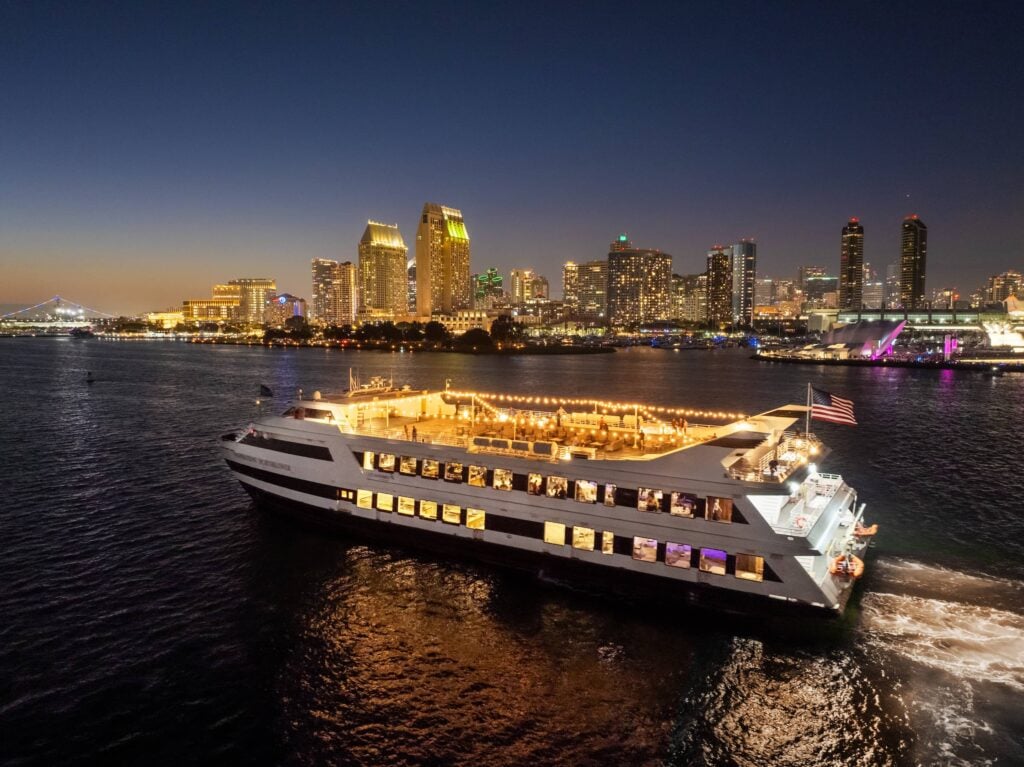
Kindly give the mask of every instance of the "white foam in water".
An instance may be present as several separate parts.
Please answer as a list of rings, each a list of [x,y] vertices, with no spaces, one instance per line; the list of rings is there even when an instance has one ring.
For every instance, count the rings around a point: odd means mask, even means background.
[[[1020,581],[961,571],[895,558],[878,560],[873,566],[881,584],[881,590],[893,590],[901,594],[940,598],[1007,609],[1011,611],[1024,611],[1024,584]]]
[[[977,767],[994,764],[993,760],[985,757],[977,742],[979,733],[992,734],[992,727],[976,719],[973,707],[973,693],[969,684],[964,682],[954,687],[942,687],[931,690],[929,695],[918,699],[914,706],[928,717],[936,732],[928,745],[936,752],[929,756],[928,762],[957,767]]]
[[[880,593],[868,593],[863,600],[862,629],[870,643],[903,655],[920,664],[945,671],[961,679],[996,682],[1024,691],[1024,615],[989,607],[915,596]]]

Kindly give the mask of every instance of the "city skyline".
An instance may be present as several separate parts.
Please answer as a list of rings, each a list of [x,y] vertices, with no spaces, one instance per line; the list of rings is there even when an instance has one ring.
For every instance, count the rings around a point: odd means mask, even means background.
[[[25,305],[58,293],[108,311],[132,313],[169,307],[229,275],[271,275],[282,290],[309,299],[308,272],[312,258],[352,262],[367,218],[391,221],[411,235],[424,200],[438,200],[464,211],[474,240],[470,270],[531,268],[557,285],[563,263],[598,260],[615,233],[626,231],[639,246],[673,254],[675,273],[699,273],[711,243],[749,238],[758,241],[758,274],[792,275],[801,264],[821,264],[838,274],[837,228],[854,215],[869,229],[863,260],[881,267],[899,261],[901,221],[913,213],[929,223],[928,286],[972,290],[1024,261],[1012,224],[1022,218],[1020,103],[1005,96],[1021,81],[1019,70],[1002,62],[1021,10],[962,6],[836,9],[807,5],[789,10],[736,3],[727,9],[596,6],[585,14],[566,9],[463,9],[457,45],[440,54],[432,42],[450,28],[426,9],[364,7],[246,12],[246,6],[176,5],[173,10],[7,4],[0,12],[0,62],[8,76],[0,199],[0,303]],[[386,95],[401,115],[385,124],[353,109]],[[393,58],[375,58],[369,29],[393,29]],[[734,40],[733,55],[710,62],[699,54],[706,39]],[[742,122],[704,120],[706,111],[744,105]],[[842,106],[851,91],[862,101],[857,124],[842,120]],[[914,46],[897,44],[909,16],[914,16]],[[430,85],[444,81],[459,98],[437,100]],[[865,54],[851,62],[837,52],[845,41]]]

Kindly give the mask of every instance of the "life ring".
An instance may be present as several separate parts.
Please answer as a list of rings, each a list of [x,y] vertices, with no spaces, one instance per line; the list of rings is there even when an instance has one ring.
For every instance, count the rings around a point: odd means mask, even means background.
[[[795,518],[794,523],[796,528],[801,530],[805,528],[807,524],[807,519],[805,516],[801,515]]]

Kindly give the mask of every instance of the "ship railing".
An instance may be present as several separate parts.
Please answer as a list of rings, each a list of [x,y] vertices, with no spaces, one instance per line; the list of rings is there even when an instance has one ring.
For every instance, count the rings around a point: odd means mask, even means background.
[[[768,449],[754,448],[750,451],[756,455],[756,460],[750,460],[745,457],[738,460],[727,471],[728,476],[733,479],[748,482],[780,483],[788,479],[793,473],[810,460],[820,450],[821,442],[812,434],[805,434],[788,431],[783,432],[777,443]],[[757,454],[758,449],[764,451]]]

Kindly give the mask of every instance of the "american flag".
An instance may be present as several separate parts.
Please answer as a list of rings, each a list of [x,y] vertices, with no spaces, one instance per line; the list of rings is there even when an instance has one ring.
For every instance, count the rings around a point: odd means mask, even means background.
[[[838,397],[827,392],[811,387],[812,396],[811,417],[816,419],[853,426],[857,425],[854,415],[852,401]]]

